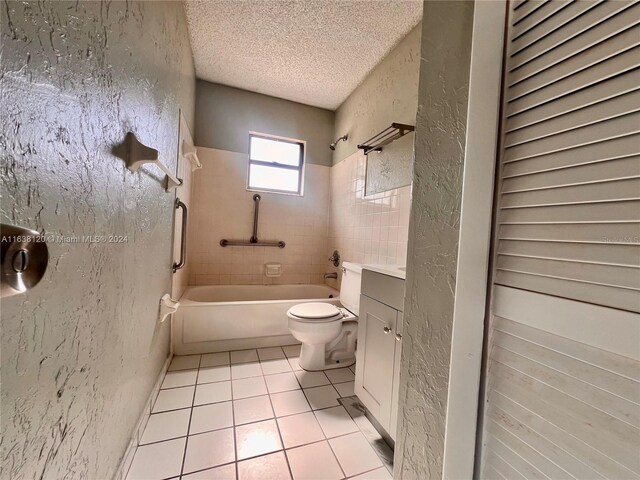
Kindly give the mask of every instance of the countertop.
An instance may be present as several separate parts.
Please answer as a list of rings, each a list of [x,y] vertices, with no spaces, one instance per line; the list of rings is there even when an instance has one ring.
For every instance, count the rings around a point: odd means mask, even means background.
[[[371,271],[391,276],[397,278],[405,280],[406,278],[406,267],[399,265],[393,265],[371,264],[366,264],[361,268]]]

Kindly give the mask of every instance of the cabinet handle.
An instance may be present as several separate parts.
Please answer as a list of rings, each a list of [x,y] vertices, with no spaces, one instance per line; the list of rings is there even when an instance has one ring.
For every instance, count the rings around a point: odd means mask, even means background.
[[[401,341],[402,337],[402,335],[398,333],[395,335],[396,341]]]
[[[385,326],[384,328],[383,326],[383,330],[385,334],[387,334],[391,332],[391,329],[389,327]]]

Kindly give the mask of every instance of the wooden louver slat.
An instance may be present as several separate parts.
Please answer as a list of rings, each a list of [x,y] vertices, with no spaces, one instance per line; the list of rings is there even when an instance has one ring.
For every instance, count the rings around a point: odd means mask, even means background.
[[[640,377],[640,88],[640,1],[578,0],[568,3],[553,0],[543,4],[512,4],[507,29],[499,163],[497,175],[491,299],[488,320],[481,452],[479,478],[530,479],[581,478],[598,479],[640,478]]]

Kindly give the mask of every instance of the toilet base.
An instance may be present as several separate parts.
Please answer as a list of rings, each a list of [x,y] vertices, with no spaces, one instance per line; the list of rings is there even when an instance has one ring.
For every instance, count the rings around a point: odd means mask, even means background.
[[[337,360],[333,361],[329,359],[325,359],[324,363],[318,364],[308,364],[303,365],[302,354],[299,359],[299,364],[302,369],[306,371],[318,371],[334,369],[341,368],[346,368],[355,364],[356,360],[355,354],[352,358],[341,360]]]
[[[325,344],[318,345],[302,344],[299,360],[299,364],[304,370],[311,371],[318,371],[339,368],[344,368],[353,365],[356,361],[355,350],[350,350],[341,349],[330,351],[327,356]]]
[[[307,343],[311,336],[304,338],[298,338],[302,337],[300,330],[291,328],[291,318],[290,320],[290,326],[293,336],[302,341],[301,350],[299,360],[299,364],[304,370],[311,371],[318,371],[330,369],[343,368],[354,365],[356,358],[357,321],[345,321],[338,325],[340,329],[336,338],[327,343]],[[335,336],[330,330],[331,336]]]

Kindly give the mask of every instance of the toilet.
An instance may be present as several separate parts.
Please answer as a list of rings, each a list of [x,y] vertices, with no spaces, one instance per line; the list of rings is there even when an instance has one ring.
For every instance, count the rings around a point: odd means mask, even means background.
[[[292,307],[287,312],[289,329],[293,337],[302,343],[299,361],[300,366],[305,370],[314,371],[336,368],[346,367],[354,364],[356,359],[355,355],[361,284],[362,266],[358,264],[343,261],[342,268],[343,272],[339,298],[342,308],[333,304],[324,302],[312,302],[299,304]]]

